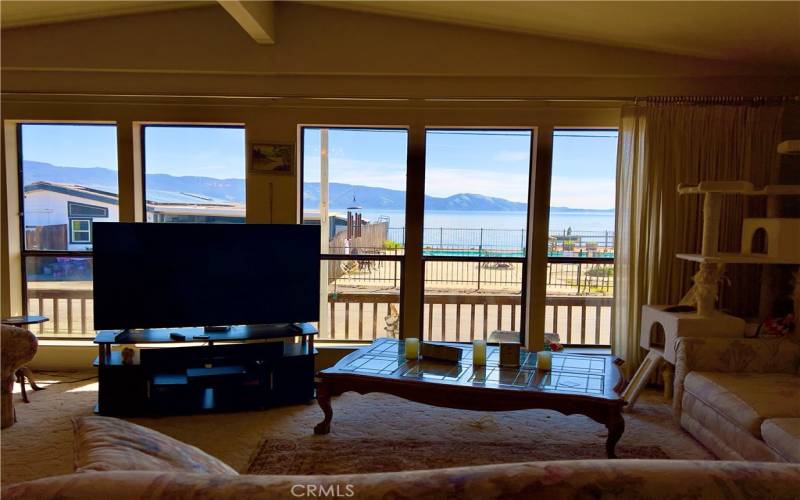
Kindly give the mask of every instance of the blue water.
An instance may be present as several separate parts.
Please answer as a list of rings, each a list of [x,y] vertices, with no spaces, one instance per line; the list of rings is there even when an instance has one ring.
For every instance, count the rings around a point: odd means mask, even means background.
[[[525,246],[526,212],[462,211],[426,211],[424,223],[424,245],[429,248],[444,249],[469,252],[482,251],[495,252],[516,249],[521,252]],[[588,242],[594,242],[603,247],[613,246],[614,212],[564,212],[555,211],[550,213],[549,235],[558,237],[562,240],[579,240],[584,245]],[[389,240],[404,241],[404,213],[400,211],[385,211],[365,210],[361,215],[372,222],[382,216],[389,218]],[[572,255],[568,251],[562,255]],[[560,252],[562,248],[553,248]],[[581,248],[574,248],[578,253]]]
[[[526,227],[526,212],[460,211],[428,211],[425,213],[424,228],[502,229],[521,230]],[[549,223],[549,233],[562,232],[570,228],[574,231],[588,231],[595,232],[614,231],[614,212],[551,212]],[[381,215],[390,217],[390,228],[400,228],[405,226],[404,213],[400,211],[387,211],[365,210],[362,215],[369,220],[374,220]]]

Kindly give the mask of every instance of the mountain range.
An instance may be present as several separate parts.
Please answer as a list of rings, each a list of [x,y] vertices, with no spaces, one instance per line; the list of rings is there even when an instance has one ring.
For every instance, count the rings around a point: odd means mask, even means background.
[[[146,184],[148,189],[196,194],[229,202],[244,202],[245,181],[241,179],[220,179],[196,176],[173,176],[166,174],[146,174]],[[117,171],[98,167],[88,168],[64,167],[42,162],[25,160],[23,164],[24,184],[42,181],[77,184],[117,192]],[[354,204],[368,210],[404,210],[406,199],[404,191],[375,187],[338,183],[329,183],[329,206],[338,210]],[[496,211],[526,211],[527,204],[473,193],[461,193],[446,197],[425,196],[425,210]],[[304,184],[303,203],[306,208],[319,206],[320,184],[309,182]],[[601,210],[564,207],[550,207],[561,212],[613,212],[613,209]]]

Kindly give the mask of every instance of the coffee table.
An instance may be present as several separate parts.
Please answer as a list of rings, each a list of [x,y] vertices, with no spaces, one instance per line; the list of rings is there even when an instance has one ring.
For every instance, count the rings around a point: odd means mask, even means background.
[[[619,368],[621,360],[610,355],[592,354],[553,353],[551,371],[536,370],[536,353],[521,352],[520,368],[499,367],[499,347],[487,346],[487,364],[483,367],[472,367],[472,345],[452,344],[464,350],[462,361],[457,363],[428,360],[406,360],[404,356],[404,341],[382,338],[345,356],[334,366],[317,373],[317,400],[325,419],[314,427],[315,434],[329,434],[332,415],[331,397],[350,391],[361,393],[380,392],[394,395],[408,400],[439,407],[483,411],[507,411],[527,409],[551,409],[566,415],[582,414],[607,427],[606,451],[609,458],[616,458],[615,447],[624,432],[625,425],[622,410],[626,403],[620,396],[623,383]]]

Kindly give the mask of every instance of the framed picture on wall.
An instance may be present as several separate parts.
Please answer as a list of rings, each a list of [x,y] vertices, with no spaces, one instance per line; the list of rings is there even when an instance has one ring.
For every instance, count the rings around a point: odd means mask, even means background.
[[[281,175],[294,175],[294,161],[295,145],[290,143],[251,143],[249,149],[249,168],[251,172],[258,173]]]

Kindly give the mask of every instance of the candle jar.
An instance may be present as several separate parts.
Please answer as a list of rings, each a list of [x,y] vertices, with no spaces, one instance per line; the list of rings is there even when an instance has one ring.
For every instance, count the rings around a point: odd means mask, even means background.
[[[477,339],[473,341],[473,366],[486,366],[486,341],[481,339]]]
[[[418,359],[419,355],[419,339],[413,338],[408,338],[404,340],[405,344],[405,359]]]
[[[550,371],[552,364],[552,351],[537,351],[537,362],[536,367],[540,370],[545,370]]]

